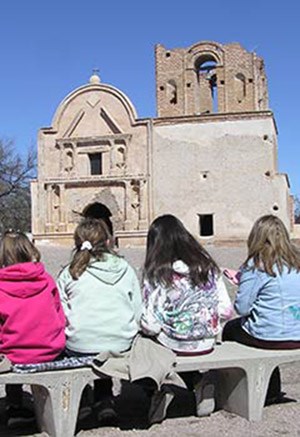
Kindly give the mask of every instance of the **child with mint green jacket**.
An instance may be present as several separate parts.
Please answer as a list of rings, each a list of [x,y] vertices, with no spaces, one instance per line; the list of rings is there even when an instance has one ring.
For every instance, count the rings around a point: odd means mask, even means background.
[[[75,252],[72,262],[62,270],[58,278],[57,283],[63,308],[67,319],[66,332],[66,355],[71,356],[83,356],[97,354],[102,351],[121,352],[130,349],[133,340],[139,330],[142,307],[142,300],[139,282],[133,268],[128,264],[126,260],[116,254],[111,248],[111,236],[105,223],[101,220],[86,217],[77,227],[74,234]],[[112,414],[113,408],[108,408],[107,401],[111,394],[111,381],[99,380],[95,382],[94,399],[94,404],[96,416],[100,422],[103,418],[103,410]],[[102,405],[105,397],[105,409]],[[110,403],[112,407],[112,397]]]

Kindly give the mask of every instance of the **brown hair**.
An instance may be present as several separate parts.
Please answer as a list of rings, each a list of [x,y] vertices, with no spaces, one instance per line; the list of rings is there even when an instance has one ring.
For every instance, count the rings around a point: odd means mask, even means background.
[[[253,226],[248,238],[248,257],[243,265],[246,267],[249,261],[253,260],[253,267],[264,271],[272,276],[276,276],[274,269],[275,265],[281,274],[285,265],[290,270],[293,268],[299,271],[300,269],[300,252],[291,241],[287,230],[283,222],[277,217],[273,215],[265,215],[258,219]]]
[[[112,237],[106,224],[101,219],[89,218],[84,218],[79,224],[75,230],[74,234],[75,250],[74,256],[69,268],[70,273],[73,279],[78,279],[87,267],[92,258],[98,260],[102,260],[105,253],[111,253],[116,255],[112,248]],[[90,247],[84,248],[82,246],[84,242],[90,243]]]
[[[156,218],[152,223],[148,231],[146,256],[143,275],[150,283],[153,287],[157,282],[168,287],[172,286],[174,273],[172,265],[177,260],[181,260],[189,267],[191,283],[195,286],[205,284],[209,281],[210,274],[214,274],[218,275],[220,271],[216,263],[210,255],[204,248],[188,231],[177,217],[167,214]]]
[[[24,233],[17,231],[9,230],[4,232],[0,242],[0,266],[4,267],[20,263],[36,261],[40,261],[41,256],[39,251]]]

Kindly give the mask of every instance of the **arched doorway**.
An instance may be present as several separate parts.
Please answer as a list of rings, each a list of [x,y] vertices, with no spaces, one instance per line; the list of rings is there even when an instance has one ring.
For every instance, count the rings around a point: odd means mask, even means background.
[[[111,234],[112,236],[113,234],[113,224],[110,218],[112,215],[111,211],[104,204],[97,202],[90,204],[85,207],[82,212],[82,216],[87,217],[99,219],[101,219],[106,223]]]

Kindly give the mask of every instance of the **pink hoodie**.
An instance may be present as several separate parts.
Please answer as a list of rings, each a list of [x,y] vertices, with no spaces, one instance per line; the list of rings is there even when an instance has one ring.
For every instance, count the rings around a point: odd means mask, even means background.
[[[13,265],[0,269],[0,352],[5,354],[14,363],[36,363],[54,360],[64,349],[65,345],[65,318],[56,285],[51,276],[46,272],[42,263],[27,262]]]

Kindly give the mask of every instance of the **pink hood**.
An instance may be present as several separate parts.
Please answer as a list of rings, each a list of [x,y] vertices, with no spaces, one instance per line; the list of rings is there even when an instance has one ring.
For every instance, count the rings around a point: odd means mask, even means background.
[[[64,349],[65,345],[65,319],[56,285],[52,277],[46,272],[42,263],[29,262],[17,264],[0,269],[0,353],[4,353],[14,363],[34,363],[54,360]]]
[[[27,298],[43,292],[48,287],[48,281],[43,264],[39,262],[36,263],[32,262],[23,263],[17,264],[0,269],[0,291],[15,297],[26,299]]]

